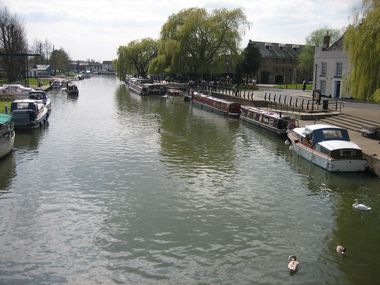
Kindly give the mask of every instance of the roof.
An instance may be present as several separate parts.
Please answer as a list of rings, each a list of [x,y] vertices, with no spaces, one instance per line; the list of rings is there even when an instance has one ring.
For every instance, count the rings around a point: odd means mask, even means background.
[[[342,128],[337,126],[325,124],[316,124],[312,125],[309,125],[305,126],[305,129],[311,131],[311,132],[316,130],[323,129],[344,129]]]
[[[344,33],[342,36],[326,49],[324,49],[328,51],[337,50],[343,50],[344,48]]]
[[[350,141],[336,140],[332,140],[328,141],[324,141],[319,143],[321,146],[331,151],[333,150],[344,149],[354,149],[361,150],[361,148],[357,145],[354,143]]]
[[[292,44],[271,43],[267,42],[252,41],[254,44],[259,50],[262,57],[279,58],[297,58],[301,50],[303,49],[304,45]]]
[[[0,114],[0,124],[5,124],[11,121],[12,120],[12,116],[5,114]]]
[[[45,71],[49,69],[50,67],[50,65],[37,65],[35,66],[38,71]]]

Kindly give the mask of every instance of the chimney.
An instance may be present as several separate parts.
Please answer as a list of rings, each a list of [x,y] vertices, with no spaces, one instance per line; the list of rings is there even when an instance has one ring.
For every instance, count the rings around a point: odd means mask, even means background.
[[[329,36],[328,34],[324,36],[323,41],[322,50],[326,50],[329,46],[330,42],[330,34]]]

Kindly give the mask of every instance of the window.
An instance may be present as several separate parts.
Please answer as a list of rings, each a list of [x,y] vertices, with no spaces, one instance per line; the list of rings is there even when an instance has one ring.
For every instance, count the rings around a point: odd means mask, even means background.
[[[341,78],[342,74],[342,71],[343,63],[341,62],[337,62],[336,65],[336,76],[340,76]]]
[[[327,70],[327,64],[326,62],[322,62],[321,65],[321,76],[326,76]]]
[[[322,95],[326,95],[326,81],[324,80],[320,80],[320,91]]]

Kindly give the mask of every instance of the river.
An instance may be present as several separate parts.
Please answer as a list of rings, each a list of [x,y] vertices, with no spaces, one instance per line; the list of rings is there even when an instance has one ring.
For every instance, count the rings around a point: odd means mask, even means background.
[[[77,83],[80,93],[77,99],[69,99],[61,92],[50,93],[53,108],[48,127],[32,131],[16,132],[14,152],[0,160],[0,284],[361,284],[377,284],[380,279],[380,180],[368,174],[331,174],[292,154],[283,141],[238,121],[194,108],[181,98],[142,97],[129,93],[125,85],[113,78],[95,77]],[[293,276],[287,270],[287,259],[293,253],[300,260],[300,270]],[[356,212],[351,206],[355,197],[374,208],[370,213]],[[349,249],[346,257],[338,256],[335,251],[336,244],[342,244]]]

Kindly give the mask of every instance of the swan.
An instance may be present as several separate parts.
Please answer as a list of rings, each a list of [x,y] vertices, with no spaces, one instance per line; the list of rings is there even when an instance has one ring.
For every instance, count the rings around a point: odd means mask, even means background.
[[[352,206],[354,209],[366,211],[370,211],[372,208],[367,206],[363,204],[359,204],[358,201],[358,199],[356,199],[355,198],[354,203]]]
[[[337,253],[341,255],[346,255],[346,248],[341,245],[337,245],[336,250]]]
[[[291,273],[295,273],[297,271],[299,266],[299,262],[297,261],[297,257],[294,255],[290,255],[288,258],[289,263],[288,264],[288,269]]]

